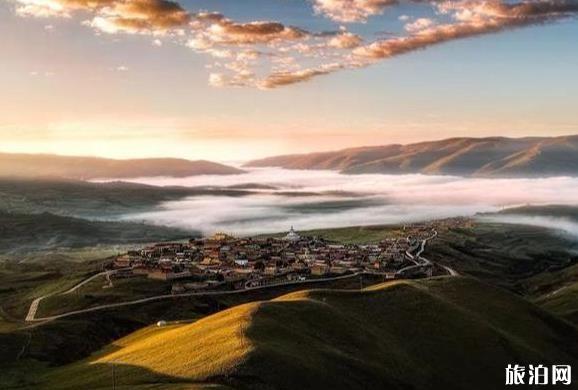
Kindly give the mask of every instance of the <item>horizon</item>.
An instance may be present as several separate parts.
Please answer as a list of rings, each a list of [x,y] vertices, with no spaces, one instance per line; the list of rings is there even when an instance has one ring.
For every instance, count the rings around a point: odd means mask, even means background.
[[[511,137],[507,136],[490,136],[482,137],[458,136],[447,138],[440,138],[426,139],[414,142],[399,142],[395,143],[351,146],[338,149],[333,148],[327,149],[319,149],[307,151],[296,151],[292,153],[280,154],[264,154],[261,156],[249,157],[242,159],[226,159],[214,158],[212,159],[200,157],[182,155],[141,155],[137,154],[129,156],[123,156],[109,155],[105,153],[101,154],[83,154],[52,152],[46,152],[12,151],[0,148],[0,154],[8,154],[38,156],[75,157],[98,158],[104,159],[119,160],[146,159],[182,159],[192,161],[208,161],[238,167],[243,167],[243,165],[251,161],[272,157],[277,157],[287,155],[303,155],[316,153],[337,152],[349,149],[361,148],[368,147],[366,148],[394,145],[410,145],[422,143],[449,141],[453,139],[475,139],[498,138],[515,140],[519,140],[533,138],[554,138],[577,137],[578,133],[570,133],[566,134],[552,136],[544,135]]]
[[[574,77],[578,61],[576,46],[578,4],[567,0],[531,1],[545,6],[530,8],[525,1],[480,0],[436,3],[375,1],[317,0],[288,2],[209,0],[114,0],[89,4],[71,0],[12,0],[0,3],[0,29],[3,45],[3,60],[0,66],[0,132],[5,152],[81,155],[121,158],[172,156],[212,160],[247,160],[276,155],[398,143],[402,144],[462,136],[555,136],[578,132],[578,122],[573,109],[578,98],[578,80]]]

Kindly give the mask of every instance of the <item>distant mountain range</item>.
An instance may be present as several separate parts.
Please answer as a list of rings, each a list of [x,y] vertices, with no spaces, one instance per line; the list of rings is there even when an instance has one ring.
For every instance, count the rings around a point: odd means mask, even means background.
[[[193,161],[183,159],[167,158],[159,158],[120,160],[91,157],[75,157],[54,155],[32,154],[18,154],[0,153],[0,176],[9,177],[55,177],[73,179],[121,178],[161,176],[174,177],[183,177],[208,174],[217,175],[223,175],[244,173],[240,169],[217,163],[203,160]]]
[[[480,138],[456,138],[405,145],[395,144],[383,146],[353,148],[330,152],[278,156],[252,161],[246,164],[247,167],[281,167],[291,169],[322,169],[337,170],[346,174],[364,174],[369,173],[392,174],[408,174],[413,173],[467,176],[496,177],[540,177],[565,175],[578,176],[578,135],[555,137],[532,137],[515,139],[502,137]]]

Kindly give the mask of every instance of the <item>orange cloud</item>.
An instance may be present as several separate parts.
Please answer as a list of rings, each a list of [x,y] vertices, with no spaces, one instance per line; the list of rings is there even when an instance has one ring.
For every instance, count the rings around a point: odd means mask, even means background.
[[[87,24],[104,32],[115,33],[120,31],[132,33],[163,33],[169,30],[187,26],[191,19],[190,14],[181,7],[178,3],[168,0],[127,0],[116,2],[99,10],[94,18]]]
[[[398,4],[398,0],[314,0],[314,9],[317,13],[322,14],[336,21],[348,23],[355,22],[362,22],[366,21],[368,17],[375,15],[381,14],[386,7]]]
[[[308,81],[316,77],[347,69],[361,68],[385,59],[455,40],[504,31],[509,29],[551,22],[578,14],[578,2],[574,0],[519,0],[515,3],[508,0],[406,0],[415,3],[431,4],[438,15],[444,15],[444,22],[428,18],[412,19],[408,17],[399,18],[405,22],[405,35],[364,43],[362,37],[345,30],[317,33],[274,21],[256,20],[242,23],[232,20],[217,12],[189,12],[173,0],[13,0],[18,3],[17,12],[23,16],[52,17],[71,17],[74,12],[81,10],[93,14],[86,24],[106,33],[128,33],[166,35],[197,52],[211,56],[209,83],[216,86],[247,86],[270,89]],[[399,0],[312,0],[316,12],[342,22],[362,22],[372,15],[380,14],[387,7],[398,5]]]

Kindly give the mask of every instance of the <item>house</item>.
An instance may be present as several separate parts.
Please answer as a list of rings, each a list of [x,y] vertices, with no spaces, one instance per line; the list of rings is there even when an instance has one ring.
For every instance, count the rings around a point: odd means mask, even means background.
[[[324,264],[316,264],[311,267],[311,274],[317,276],[322,276],[326,275],[330,272],[330,268],[328,265]]]
[[[234,263],[239,266],[244,267],[248,266],[249,262],[248,259],[236,259],[235,258]]]

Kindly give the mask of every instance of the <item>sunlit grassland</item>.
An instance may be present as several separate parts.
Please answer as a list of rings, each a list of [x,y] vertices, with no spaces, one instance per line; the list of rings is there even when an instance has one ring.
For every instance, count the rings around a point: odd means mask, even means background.
[[[258,304],[248,304],[221,312],[192,324],[145,328],[115,342],[87,360],[67,367],[53,375],[48,375],[47,379],[50,388],[75,389],[79,386],[93,388],[105,387],[109,383],[111,375],[111,365],[115,366],[115,375],[119,384],[125,383],[132,386],[155,381],[165,381],[169,378],[174,378],[174,382],[185,382],[189,383],[202,382],[213,376],[225,376],[241,364],[252,349],[252,342],[244,335]],[[140,377],[132,376],[138,372]]]
[[[513,359],[519,362],[578,362],[577,329],[518,297],[467,278],[441,278],[425,281],[387,283],[360,291],[315,289],[292,293],[270,301],[263,301],[237,306],[189,324],[145,328],[119,340],[84,360],[56,370],[37,380],[47,388],[62,389],[85,388],[98,389],[110,386],[113,364],[118,384],[136,386],[155,383],[167,385],[187,383],[197,385],[217,384],[234,387],[258,386],[262,384],[279,389],[304,388],[415,388],[482,389],[497,388],[502,384],[504,364]]]

